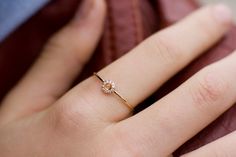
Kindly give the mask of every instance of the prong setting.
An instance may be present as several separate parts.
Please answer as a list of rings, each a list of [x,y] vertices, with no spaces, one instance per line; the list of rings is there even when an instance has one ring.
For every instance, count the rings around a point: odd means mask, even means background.
[[[116,90],[116,87],[114,82],[110,80],[105,80],[101,77],[95,72],[92,74],[99,79],[102,83],[102,88],[101,88],[104,93],[107,94],[113,94],[120,98],[131,111],[133,110],[133,106],[128,103],[126,99],[119,94]]]

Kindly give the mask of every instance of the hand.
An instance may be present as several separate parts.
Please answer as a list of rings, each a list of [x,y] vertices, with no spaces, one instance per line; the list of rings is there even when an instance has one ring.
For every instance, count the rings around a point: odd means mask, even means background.
[[[1,157],[135,157],[166,157],[170,155],[180,146],[209,124],[230,107],[236,100],[236,87],[235,83],[236,75],[236,53],[224,59],[203,69],[175,90],[143,111],[133,116],[127,105],[114,95],[104,94],[100,88],[100,81],[94,75],[77,85],[72,89],[68,89],[92,54],[101,35],[107,6],[103,0],[87,0],[73,20],[51,39],[42,54],[32,68],[13,90],[7,96],[2,103],[2,107],[0,111],[0,151]],[[103,78],[114,80],[117,84],[119,93],[134,107],[155,91],[172,76],[220,39],[229,28],[232,22],[229,10],[221,4],[202,8],[175,25],[156,33],[126,55],[97,73]],[[236,133],[227,136],[184,156],[189,157],[195,157],[236,156],[236,152],[234,148],[236,144]]]

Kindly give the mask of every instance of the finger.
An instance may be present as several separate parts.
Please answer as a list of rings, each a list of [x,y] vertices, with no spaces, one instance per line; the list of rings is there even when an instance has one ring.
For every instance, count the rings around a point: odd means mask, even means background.
[[[236,132],[234,132],[230,134],[215,141],[201,148],[189,153],[182,156],[180,157],[201,157],[199,156],[206,157],[235,157],[236,155],[235,144],[236,146]]]
[[[8,111],[10,112],[14,110],[14,116],[16,112],[20,112],[20,114],[30,113],[36,111],[41,110],[49,105],[53,102],[67,90],[84,65],[89,59],[93,52],[96,46],[103,29],[103,25],[106,11],[105,1],[101,0],[85,0],[84,3],[72,21],[59,32],[52,37],[41,56],[32,68],[24,78],[18,85],[9,95],[5,102]]]
[[[178,71],[188,64],[192,60],[222,37],[222,36],[228,29],[231,22],[231,17],[229,11],[224,6],[220,5],[218,6],[214,6],[206,7],[194,13],[181,22],[154,35],[145,41],[139,46],[123,57],[99,72],[98,74],[104,79],[110,79],[117,83],[117,91],[134,107],[152,93],[166,81]],[[130,111],[123,103],[122,101],[117,100],[115,96],[107,96],[102,93],[99,87],[99,80],[93,77],[80,84],[69,92],[65,97],[61,99],[61,104],[65,104],[65,100],[78,102],[81,99],[85,100],[88,105],[85,105],[97,112],[92,115],[99,115],[106,119],[113,121],[117,121],[122,119],[128,115]],[[221,16],[223,12],[226,16]]]
[[[165,156],[172,153],[174,151],[185,142],[196,134],[232,106],[236,101],[236,85],[232,83],[236,80],[236,51],[234,54],[219,62],[209,66],[202,70],[174,91],[147,109],[126,121],[120,123],[121,127],[129,133],[126,136],[134,143],[139,143],[136,149],[142,149],[139,147],[143,147],[145,156]]]

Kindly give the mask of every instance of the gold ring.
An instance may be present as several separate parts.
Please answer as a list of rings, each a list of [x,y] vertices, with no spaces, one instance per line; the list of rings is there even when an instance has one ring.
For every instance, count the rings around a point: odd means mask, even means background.
[[[106,94],[114,94],[119,98],[120,98],[125,105],[131,110],[133,110],[133,108],[124,97],[123,97],[117,92],[116,87],[114,82],[110,80],[105,80],[99,76],[95,71],[93,74],[93,75],[97,77],[95,78],[98,78],[102,83],[102,91]]]

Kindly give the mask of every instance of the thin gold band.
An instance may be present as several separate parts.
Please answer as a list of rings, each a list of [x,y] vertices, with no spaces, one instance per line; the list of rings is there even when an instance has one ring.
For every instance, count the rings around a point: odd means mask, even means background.
[[[121,99],[124,104],[131,110],[133,110],[133,108],[124,97],[123,97],[116,91],[114,82],[113,82],[110,80],[105,80],[99,76],[95,71],[93,74],[93,75],[97,77],[95,78],[98,78],[103,84],[102,88],[104,92],[108,94],[112,94],[112,93],[116,95],[117,97]],[[106,87],[104,86],[108,85],[108,87]]]

